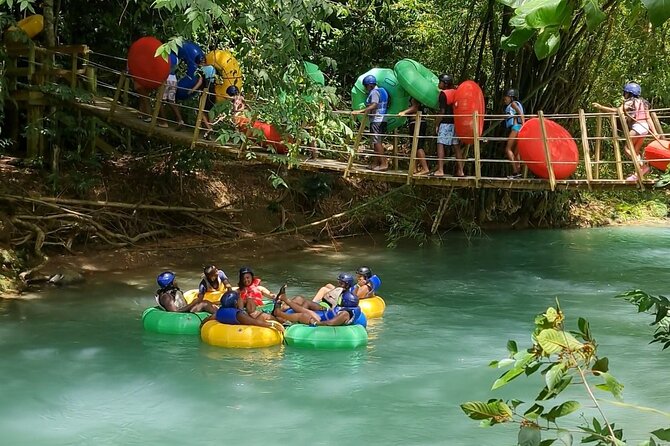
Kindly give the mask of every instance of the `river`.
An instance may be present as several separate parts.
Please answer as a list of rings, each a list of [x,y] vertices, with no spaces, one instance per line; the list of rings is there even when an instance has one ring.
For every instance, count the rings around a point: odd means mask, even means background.
[[[489,390],[501,371],[486,367],[491,360],[506,356],[506,339],[516,339],[520,346],[529,343],[533,317],[559,298],[570,326],[576,328],[577,316],[588,318],[602,354],[609,357],[611,371],[624,385],[624,401],[670,411],[667,387],[669,351],[662,352],[657,344],[649,345],[651,317],[637,314],[633,306],[613,296],[628,289],[640,288],[654,294],[670,293],[670,228],[629,227],[576,230],[494,232],[470,241],[460,234],[447,234],[441,246],[418,247],[407,243],[393,250],[367,239],[347,240],[338,252],[334,248],[281,254],[251,263],[266,286],[275,290],[286,280],[290,294],[309,294],[342,271],[366,263],[384,280],[380,291],[388,305],[384,318],[371,321],[369,347],[354,351],[316,351],[280,347],[242,351],[221,349],[201,343],[197,337],[160,335],[144,332],[140,319],[143,309],[152,305],[156,274],[166,265],[131,273],[97,274],[84,287],[49,290],[32,300],[0,300],[0,443],[7,445],[106,445],[263,444],[322,445],[355,443],[375,445],[507,445],[516,443],[515,427],[500,426],[484,429],[461,413],[460,402],[515,397],[529,402],[542,386],[542,377],[521,377],[504,389]],[[627,439],[642,441],[652,429],[668,426],[668,419],[602,402],[609,418],[625,428]],[[175,267],[183,289],[197,286],[200,259],[186,259]],[[239,265],[223,253],[216,262],[232,277]],[[579,413],[595,416],[593,409],[585,406],[566,421],[567,426],[579,423]],[[576,386],[568,393],[588,405],[583,391]],[[602,398],[613,399],[606,393],[597,391]]]

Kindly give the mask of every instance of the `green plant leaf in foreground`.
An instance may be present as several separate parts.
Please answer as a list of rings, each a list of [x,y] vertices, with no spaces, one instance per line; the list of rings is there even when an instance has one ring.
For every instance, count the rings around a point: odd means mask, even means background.
[[[471,418],[477,420],[482,420],[489,419],[499,423],[511,420],[513,413],[509,406],[501,400],[495,400],[490,402],[483,402],[479,401],[467,402],[460,405],[461,409]]]

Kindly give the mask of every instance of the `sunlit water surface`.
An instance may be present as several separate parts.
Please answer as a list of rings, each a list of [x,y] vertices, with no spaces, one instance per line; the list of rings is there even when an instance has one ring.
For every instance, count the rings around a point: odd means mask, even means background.
[[[558,296],[573,328],[578,315],[589,319],[603,355],[609,356],[612,373],[625,384],[625,401],[670,411],[667,366],[670,354],[648,343],[652,333],[649,316],[638,315],[632,306],[613,296],[636,286],[657,295],[670,292],[670,229],[637,227],[571,231],[495,232],[469,242],[460,235],[447,236],[442,246],[386,248],[367,239],[350,240],[338,250],[285,254],[251,263],[268,287],[275,289],[287,280],[290,293],[309,294],[340,271],[367,263],[384,279],[381,293],[389,304],[383,319],[371,321],[369,347],[354,351],[316,351],[279,347],[246,351],[228,350],[204,345],[197,337],[161,335],[144,332],[139,318],[144,308],[153,305],[154,277],[165,265],[129,274],[99,274],[81,288],[48,290],[41,298],[28,301],[0,300],[0,445],[147,445],[239,444],[512,445],[517,441],[514,429],[503,426],[484,430],[463,415],[458,404],[469,400],[514,397],[530,401],[542,385],[539,377],[521,378],[502,390],[488,390],[501,371],[486,367],[490,360],[506,356],[505,343],[511,337],[527,345],[534,315],[545,310]],[[603,403],[610,418],[623,426],[629,439],[642,440],[649,430],[668,425],[668,419]],[[186,290],[198,282],[197,259],[185,259],[183,265],[174,265]],[[226,256],[216,260],[231,276],[239,265]],[[592,417],[593,409],[586,407],[571,419],[576,424],[582,411]],[[569,394],[586,402],[579,388]]]

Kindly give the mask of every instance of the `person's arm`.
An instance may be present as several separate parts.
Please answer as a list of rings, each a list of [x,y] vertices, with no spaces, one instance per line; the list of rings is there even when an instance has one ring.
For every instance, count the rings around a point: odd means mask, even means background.
[[[198,289],[198,294],[195,299],[194,302],[198,301],[202,301],[204,298],[204,296],[207,291],[207,286],[205,282],[206,279],[203,279],[200,283]]]
[[[218,272],[219,281],[220,280],[228,290],[232,290],[232,286],[229,281],[227,276],[224,271],[220,270]]]
[[[357,287],[356,292],[357,297],[360,299],[366,298],[371,291],[372,290],[369,284],[367,283],[361,287]]]
[[[326,321],[321,321],[316,323],[316,325],[331,326],[339,326],[343,325],[348,321],[350,317],[348,312],[344,311],[340,311],[334,318]]]
[[[522,126],[525,122],[525,117],[523,111],[517,104],[516,102],[512,102],[511,104],[512,108],[516,111],[518,118],[519,116],[521,120],[521,124]]]
[[[404,110],[399,113],[398,114],[402,116],[406,115],[415,114],[419,111],[419,103],[413,98],[412,97],[410,107],[405,110]]]
[[[199,89],[202,85],[204,81],[203,80],[203,76],[201,75],[199,75],[195,85],[188,91],[188,95],[190,95],[195,91]]]
[[[438,115],[435,120],[435,133],[439,135],[439,128],[441,123],[443,119],[443,115],[446,114],[447,102],[446,97],[446,93],[441,91],[439,94],[439,111]]]
[[[611,112],[618,112],[616,111],[620,108],[616,108],[604,106],[598,103],[595,102],[591,104],[593,107],[602,111]]]
[[[259,285],[257,288],[263,295],[267,297],[274,298],[276,297],[276,295],[268,290],[266,287]]]
[[[366,114],[370,114],[376,110],[378,106],[378,103],[373,102],[364,109],[355,111],[352,112],[352,115]]]
[[[275,328],[283,332],[283,327],[279,328],[277,327],[271,322],[260,319],[253,318],[245,312],[238,312],[236,317],[239,323],[245,325],[250,325],[268,328]],[[282,324],[276,324],[280,326]]]

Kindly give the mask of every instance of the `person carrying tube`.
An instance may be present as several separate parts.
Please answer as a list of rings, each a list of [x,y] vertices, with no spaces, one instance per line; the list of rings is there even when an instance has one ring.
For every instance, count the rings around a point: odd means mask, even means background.
[[[511,179],[522,177],[521,171],[520,158],[517,147],[517,137],[518,133],[525,122],[525,118],[523,105],[518,101],[519,95],[517,89],[509,89],[506,93],[503,99],[505,106],[505,116],[506,114],[505,125],[508,133],[505,152],[508,159],[512,164],[512,175],[507,177]]]
[[[169,57],[170,67],[170,73],[166,81],[166,86],[163,93],[160,114],[162,119],[158,127],[168,128],[168,123],[165,111],[165,105],[167,104],[173,112],[177,121],[176,130],[180,130],[184,126],[184,122],[180,112],[180,110],[176,103],[176,97],[178,81],[176,75],[176,71],[178,64],[178,58],[174,53],[170,53]]]
[[[444,165],[445,149],[450,146],[454,147],[454,152],[456,159],[456,177],[464,177],[464,163],[460,140],[456,137],[455,130],[454,115],[453,106],[455,102],[455,94],[456,90],[454,85],[453,76],[446,74],[440,74],[439,79],[438,88],[441,90],[439,94],[439,114],[436,119],[436,125],[435,129],[437,136],[437,169],[429,175],[439,177],[444,177]]]
[[[203,136],[204,139],[208,139],[213,129],[212,125],[209,120],[209,112],[215,103],[216,95],[215,91],[216,79],[216,70],[214,66],[205,64],[205,55],[198,55],[195,61],[198,66],[195,75],[197,78],[195,85],[189,90],[188,94],[191,95],[197,90],[202,90],[207,96],[203,110],[202,121],[207,130]]]
[[[376,171],[388,171],[388,160],[384,155],[383,137],[386,133],[387,129],[387,113],[389,101],[389,95],[385,88],[377,86],[377,78],[373,75],[366,75],[362,82],[364,87],[368,93],[366,101],[366,108],[352,112],[353,115],[365,114],[370,115],[370,124],[371,142],[373,150],[376,156],[374,156],[369,169]]]
[[[603,111],[616,112],[621,110],[626,118],[626,122],[633,145],[633,152],[632,154],[627,144],[625,150],[633,162],[640,164],[640,171],[643,176],[650,171],[649,166],[645,163],[640,151],[646,136],[650,133],[658,140],[659,136],[658,132],[650,116],[650,105],[648,101],[641,97],[641,86],[635,82],[627,82],[623,88],[623,95],[624,101],[620,107],[616,108],[603,106],[597,103],[593,103],[593,106]],[[625,180],[631,182],[638,182],[637,173],[633,173]]]

